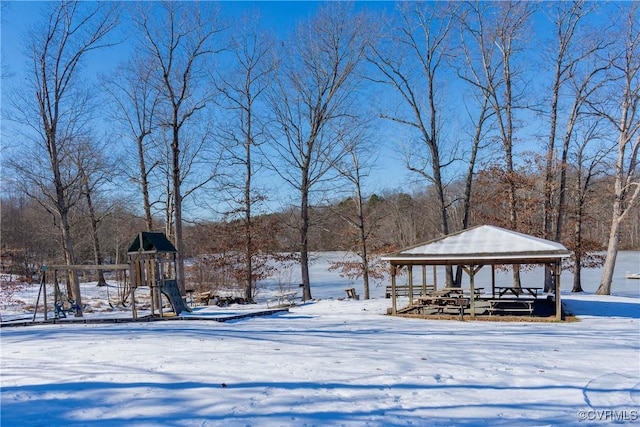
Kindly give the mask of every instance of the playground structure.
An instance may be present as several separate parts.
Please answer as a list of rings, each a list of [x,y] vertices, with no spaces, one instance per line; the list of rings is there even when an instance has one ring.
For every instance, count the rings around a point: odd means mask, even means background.
[[[183,311],[191,311],[186,305],[180,293],[175,276],[176,249],[162,232],[140,232],[136,237],[127,252],[129,264],[101,265],[51,265],[42,267],[41,281],[32,321],[35,322],[42,295],[43,301],[44,320],[48,321],[47,298],[47,275],[52,273],[52,281],[54,288],[54,300],[55,318],[66,317],[67,312],[81,312],[82,308],[77,305],[75,301],[69,300],[70,307],[66,308],[58,282],[58,271],[77,271],[100,270],[123,271],[126,278],[126,271],[129,271],[130,283],[129,289],[131,300],[131,307],[133,320],[138,317],[135,295],[136,289],[140,287],[149,287],[151,297],[151,316],[163,317],[162,300],[162,295],[166,296],[172,307],[174,312],[177,316]]]
[[[156,232],[140,232],[128,249],[128,253],[132,293],[132,316],[137,319],[137,310],[135,302],[135,290],[139,287],[149,287],[151,291],[151,315],[155,316],[156,309],[160,317],[163,317],[162,304],[162,295],[165,295],[171,304],[176,315],[184,311],[190,311],[180,293],[175,275],[176,269],[176,257],[177,251],[173,244],[168,240],[164,233]]]

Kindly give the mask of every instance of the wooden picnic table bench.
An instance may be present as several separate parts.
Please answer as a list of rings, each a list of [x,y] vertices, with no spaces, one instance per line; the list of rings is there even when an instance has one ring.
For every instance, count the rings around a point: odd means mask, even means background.
[[[465,288],[459,288],[448,287],[437,290],[431,292],[426,296],[459,296],[463,295],[468,296],[470,295],[470,290]],[[474,296],[477,300],[482,294],[485,289],[481,287],[479,288],[474,288]]]
[[[267,300],[267,307],[269,308],[271,304],[277,302],[277,306],[281,307],[286,306],[293,306],[295,303],[295,299],[298,293],[297,291],[291,291],[289,292],[284,292],[277,294],[274,298]]]
[[[453,303],[456,298],[447,296],[437,296],[429,295],[431,296],[417,297],[417,303],[425,305],[444,305],[448,303]]]
[[[469,298],[462,296],[462,294],[453,295],[447,294],[441,295],[431,295],[417,298],[418,304],[431,308],[435,308],[437,312],[441,313],[448,308],[455,308],[459,309],[462,315],[463,310],[469,306]]]
[[[498,298],[502,298],[507,294],[511,294],[517,298],[524,295],[525,296],[529,295],[536,299],[538,295],[538,291],[542,291],[542,288],[532,287],[516,287],[509,286],[505,287],[494,287],[498,293]]]
[[[500,298],[496,299],[489,299],[485,300],[488,304],[487,310],[490,316],[496,313],[514,313],[523,312],[527,313],[531,316],[533,314],[535,299],[507,298]]]
[[[450,297],[462,295],[464,292],[462,288],[444,287],[446,288],[439,289],[428,293],[426,297]]]

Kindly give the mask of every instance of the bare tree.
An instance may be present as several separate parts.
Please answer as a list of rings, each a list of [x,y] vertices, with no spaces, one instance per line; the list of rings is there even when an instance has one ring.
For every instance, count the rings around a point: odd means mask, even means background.
[[[214,55],[222,49],[216,43],[222,28],[217,21],[217,12],[200,10],[206,5],[191,3],[181,3],[165,2],[160,4],[153,3],[150,10],[144,11],[134,18],[142,34],[142,48],[146,57],[157,74],[155,76],[162,103],[159,124],[169,130],[171,146],[171,192],[174,220],[174,239],[177,252],[176,274],[181,292],[185,293],[183,224],[183,182],[187,169],[193,165],[193,157],[185,163],[185,150],[190,144],[203,143],[200,137],[187,134],[190,124],[196,124],[201,113],[213,99],[212,91],[206,81],[208,74],[205,67],[210,66]],[[194,157],[199,150],[195,148],[193,152]]]
[[[590,35],[583,24],[584,20],[600,5],[581,1],[553,3],[556,43],[549,62],[555,64],[552,85],[550,93],[549,116],[550,129],[546,151],[543,224],[545,238],[561,242],[566,205],[567,181],[567,160],[569,153],[569,147],[578,121],[586,108],[588,98],[594,94],[598,87],[597,76],[607,69],[607,64],[600,65],[592,60],[598,52],[607,47],[605,40],[593,30]],[[556,142],[559,126],[563,121],[565,125],[562,148],[558,165]],[[545,285],[547,291],[552,289],[552,274],[547,266]],[[560,101],[562,97],[568,98],[565,93],[573,93],[570,108]],[[560,114],[566,110],[569,114]]]
[[[607,120],[615,130],[617,137],[617,153],[614,168],[614,199],[606,260],[603,269],[602,277],[596,294],[609,296],[621,235],[622,223],[640,201],[640,177],[638,173],[638,162],[640,147],[640,25],[638,19],[640,6],[636,3],[616,5],[622,12],[615,17],[618,30],[616,47],[622,48],[618,55],[612,55],[612,69],[616,80],[612,82],[611,90],[608,94],[610,102],[603,105],[592,104],[596,113]]]
[[[158,160],[153,157],[153,149],[158,145],[151,137],[156,127],[156,117],[159,100],[159,91],[153,80],[153,71],[149,64],[137,55],[112,75],[103,77],[105,87],[115,107],[113,113],[117,121],[121,122],[126,130],[126,138],[134,140],[137,154],[137,165],[132,167],[135,171],[130,173],[132,180],[140,186],[142,198],[146,229],[150,231],[154,229],[152,211],[153,203],[150,196],[151,188],[150,178],[154,168],[158,164]]]
[[[21,179],[18,175],[10,178],[3,176],[3,192],[0,202],[0,234],[2,238],[3,271],[21,275],[30,283],[35,277],[37,266],[43,265],[60,253],[57,235],[58,231],[51,227],[51,214],[44,209],[38,201],[27,196],[16,183]],[[5,255],[10,254],[10,262],[6,262]]]
[[[264,196],[258,189],[255,183],[255,176],[262,165],[261,159],[256,157],[259,148],[266,140],[264,113],[264,107],[266,92],[273,80],[277,65],[275,56],[271,54],[276,43],[268,33],[258,31],[259,18],[256,13],[244,16],[235,33],[231,37],[231,56],[234,66],[223,75],[219,75],[216,81],[217,88],[222,95],[221,106],[228,113],[219,128],[220,138],[225,141],[223,159],[228,171],[222,184],[222,189],[229,194],[230,208],[229,216],[233,218],[239,216],[242,222],[244,241],[244,253],[242,259],[244,266],[244,297],[246,301],[253,301],[256,289],[256,276],[254,270],[254,260],[264,248],[258,248],[255,241],[254,208],[264,200]]]
[[[273,168],[285,182],[299,193],[300,214],[299,221],[299,243],[303,296],[305,300],[312,299],[309,277],[308,235],[310,224],[309,212],[313,190],[325,183],[336,161],[344,155],[343,148],[339,141],[348,131],[351,119],[356,113],[357,66],[362,62],[370,34],[370,25],[362,14],[351,13],[351,6],[343,3],[331,3],[320,9],[312,21],[301,24],[287,49],[287,62],[283,61],[271,102],[280,135],[274,137],[272,146],[278,155],[272,156]]]
[[[15,110],[25,124],[31,128],[37,136],[34,156],[48,159],[41,170],[22,164],[22,174],[33,182],[40,194],[32,194],[36,197],[45,196],[43,203],[55,217],[60,230],[65,262],[70,265],[75,263],[74,241],[70,221],[70,210],[78,194],[79,174],[71,169],[70,157],[86,123],[90,94],[80,86],[82,60],[93,51],[108,46],[107,37],[116,26],[118,16],[113,6],[107,3],[92,5],[75,2],[48,3],[48,11],[42,26],[36,28],[28,38],[28,44],[32,69],[28,80],[29,90],[17,96]],[[72,296],[79,308],[75,316],[82,316],[82,305],[77,273],[70,277]]]
[[[513,230],[519,230],[517,187],[519,180],[514,161],[514,149],[516,125],[516,111],[521,105],[521,92],[518,86],[519,71],[515,65],[518,55],[522,52],[527,26],[534,11],[534,4],[527,2],[516,2],[511,1],[494,4],[475,2],[466,4],[463,25],[464,31],[476,47],[477,56],[470,65],[475,68],[474,74],[480,77],[475,83],[486,94],[493,113],[504,155],[504,178],[507,184],[508,210],[509,214],[508,225]],[[520,286],[519,268],[514,265],[514,286]]]
[[[446,8],[430,3],[408,3],[401,9],[401,20],[397,27],[392,29],[392,43],[383,50],[374,47],[372,60],[383,76],[381,81],[392,86],[400,96],[406,108],[406,113],[383,114],[383,117],[406,126],[416,132],[420,143],[420,147],[411,147],[405,151],[406,165],[409,170],[418,174],[434,187],[440,212],[440,234],[447,235],[450,231],[448,213],[449,202],[446,195],[443,171],[453,160],[445,158],[444,154],[452,151],[450,147],[446,147],[440,132],[442,116],[440,84],[444,80],[445,60],[450,51],[449,39],[454,20],[454,13],[447,9],[452,5],[447,3]],[[447,283],[451,283],[450,273]]]
[[[6,21],[5,17],[7,12],[10,11],[12,4],[8,2],[2,2],[0,5],[0,22],[3,26]],[[0,65],[0,77],[3,80],[12,76],[13,74],[8,65],[4,60]]]
[[[80,191],[85,200],[88,213],[91,239],[93,248],[94,260],[95,265],[102,265],[104,259],[100,243],[99,232],[99,228],[103,218],[109,213],[109,207],[100,207],[96,202],[100,192],[100,188],[109,182],[112,178],[114,167],[107,158],[98,143],[89,138],[83,138],[77,149],[77,153],[75,157],[75,163],[78,171],[80,182]],[[98,278],[97,286],[107,286],[103,270],[97,270]]]
[[[602,256],[592,253],[601,248],[600,244],[592,239],[585,238],[584,233],[585,224],[589,217],[589,206],[594,203],[594,190],[593,181],[600,175],[605,175],[606,161],[611,153],[612,149],[605,146],[601,132],[601,123],[596,119],[583,124],[584,130],[576,137],[575,160],[575,174],[573,188],[573,211],[569,213],[569,219],[573,219],[573,229],[572,238],[567,247],[573,252],[574,263],[573,270],[574,278],[572,292],[582,292],[581,277],[582,267],[602,266]]]
[[[548,239],[556,237],[552,235],[552,223],[555,187],[556,187],[555,160],[557,131],[560,108],[560,97],[562,88],[569,80],[576,67],[585,56],[577,54],[578,48],[574,40],[578,37],[579,25],[592,7],[588,7],[585,1],[575,1],[569,2],[555,3],[551,6],[554,12],[553,21],[555,25],[556,44],[550,58],[555,65],[551,93],[549,116],[550,129],[546,153],[545,174],[544,223],[544,237]],[[568,120],[569,126],[568,131],[572,128],[576,118],[574,113]],[[563,156],[565,162],[567,157]],[[564,164],[560,164],[562,169]]]
[[[343,272],[352,271],[354,266],[357,273],[354,277],[361,277],[363,281],[364,299],[370,299],[370,281],[373,250],[370,237],[376,228],[377,223],[380,219],[379,210],[375,210],[375,203],[369,204],[367,199],[363,192],[364,188],[364,182],[371,172],[375,158],[375,152],[372,142],[365,134],[355,134],[348,140],[340,140],[344,145],[344,150],[346,154],[342,160],[337,162],[336,167],[339,173],[349,184],[353,191],[352,199],[354,206],[350,213],[344,213],[340,210],[333,209],[356,233],[356,252],[361,259],[356,265],[346,262],[337,263],[337,267],[342,268]]]
[[[463,101],[467,107],[470,122],[473,123],[473,130],[467,163],[467,171],[464,182],[464,190],[462,194],[462,229],[466,229],[470,226],[471,212],[471,204],[474,188],[476,169],[481,148],[489,144],[486,141],[492,130],[492,118],[495,114],[495,110],[491,108],[489,91],[484,89],[482,73],[474,65],[474,51],[477,47],[469,46],[465,37],[465,16],[462,12],[458,17],[460,28],[460,46],[464,60],[457,70],[458,76],[464,81],[469,83],[471,96]],[[455,282],[457,284],[461,283],[462,275],[462,269],[457,267]]]

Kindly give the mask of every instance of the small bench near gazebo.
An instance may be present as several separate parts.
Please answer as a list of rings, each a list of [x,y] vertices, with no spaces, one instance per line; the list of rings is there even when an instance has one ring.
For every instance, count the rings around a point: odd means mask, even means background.
[[[551,273],[554,286],[551,294],[555,303],[555,320],[562,320],[561,291],[561,264],[563,259],[567,258],[572,254],[562,244],[494,226],[484,225],[465,230],[422,244],[407,248],[383,257],[382,260],[390,262],[391,272],[391,292],[392,306],[389,314],[396,315],[403,313],[442,313],[448,310],[462,314],[467,309],[472,319],[482,313],[490,315],[505,313],[521,313],[533,315],[535,302],[542,296],[543,279],[540,287],[504,286],[496,286],[495,271],[497,266],[546,265]],[[460,266],[469,278],[469,289],[449,287],[438,289],[436,271],[437,266]],[[398,309],[398,290],[397,277],[406,267],[409,307]],[[482,287],[475,283],[475,276],[484,266],[492,266],[490,294]],[[422,266],[422,280],[418,283],[414,282],[414,266]],[[433,267],[433,283],[427,285],[427,266]]]

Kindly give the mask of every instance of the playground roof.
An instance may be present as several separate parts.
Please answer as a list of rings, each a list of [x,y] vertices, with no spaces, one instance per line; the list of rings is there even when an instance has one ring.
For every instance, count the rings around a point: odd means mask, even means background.
[[[475,227],[393,253],[383,257],[382,259],[398,265],[416,264],[421,265],[448,265],[471,264],[481,265],[492,264],[528,264],[552,262],[570,256],[571,252],[565,248],[562,244],[490,225],[484,225]]]
[[[164,233],[160,232],[140,232],[136,237],[128,249],[128,253],[140,252],[140,240],[142,236],[142,250],[145,252],[177,252],[175,246],[169,241]]]

